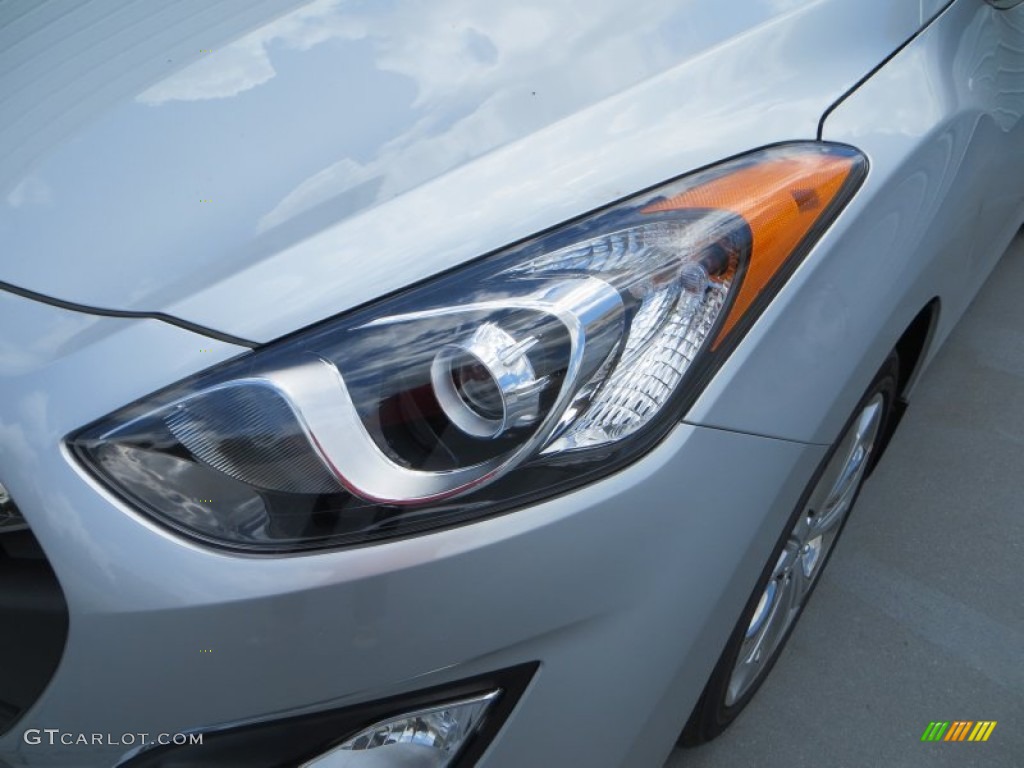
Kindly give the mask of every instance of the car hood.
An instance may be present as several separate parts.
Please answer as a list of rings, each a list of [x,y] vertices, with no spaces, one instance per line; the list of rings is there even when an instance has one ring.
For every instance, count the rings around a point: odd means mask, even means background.
[[[713,2],[654,0],[496,3],[489,0],[318,0],[312,3],[188,0],[171,4],[38,3],[5,12],[0,21],[0,281],[58,299],[107,309],[160,312],[249,340],[264,342],[424,278],[628,194],[728,156],[772,142],[814,137],[822,111],[913,33],[939,2],[756,0]]]

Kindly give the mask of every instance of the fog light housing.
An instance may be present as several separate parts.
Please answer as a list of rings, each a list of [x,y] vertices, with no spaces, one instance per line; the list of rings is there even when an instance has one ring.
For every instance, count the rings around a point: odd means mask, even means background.
[[[499,695],[500,691],[495,690],[482,695],[408,713],[375,723],[359,732],[331,751],[304,764],[301,768],[381,768],[397,766],[404,768],[446,768],[452,764],[467,742],[479,729],[491,705]]]
[[[135,747],[122,757],[115,768],[280,768],[291,765],[306,768],[466,768],[476,765],[514,709],[540,665],[536,661],[459,681],[342,708],[180,730],[202,739],[190,739],[188,744],[149,744]]]

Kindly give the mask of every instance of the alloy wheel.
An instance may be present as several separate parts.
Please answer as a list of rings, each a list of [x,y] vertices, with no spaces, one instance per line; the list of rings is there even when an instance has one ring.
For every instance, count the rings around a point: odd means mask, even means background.
[[[726,690],[725,705],[731,706],[744,697],[764,674],[798,616],[824,564],[862,484],[879,436],[885,408],[885,397],[879,392],[869,399],[842,437],[791,530],[758,603],[745,634]]]

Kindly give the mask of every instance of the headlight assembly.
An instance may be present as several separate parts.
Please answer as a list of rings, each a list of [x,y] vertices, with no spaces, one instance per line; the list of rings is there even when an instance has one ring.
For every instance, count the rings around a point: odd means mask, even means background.
[[[105,484],[136,507],[176,529],[211,543],[253,551],[282,551],[344,545],[462,522],[562,491],[614,470],[648,450],[680,417],[691,399],[860,183],[867,167],[862,155],[847,147],[808,142],[762,150],[649,191],[381,301],[329,321],[164,390],[89,426],[68,439],[74,455]]]

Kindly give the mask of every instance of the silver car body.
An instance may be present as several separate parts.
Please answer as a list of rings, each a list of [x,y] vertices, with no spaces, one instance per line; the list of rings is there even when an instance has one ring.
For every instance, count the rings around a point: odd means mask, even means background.
[[[0,18],[0,282],[0,478],[26,517],[62,584],[71,618],[60,668],[36,703],[0,740],[0,763],[15,766],[112,766],[129,747],[26,744],[26,728],[113,734],[188,731],[379,699],[527,662],[542,664],[480,766],[658,766],[671,749],[797,500],[879,365],[918,315],[938,298],[922,365],[941,343],[1024,219],[1024,9],[998,10],[984,2],[739,0],[730,3],[585,2],[310,3],[26,4]],[[460,527],[376,545],[304,555],[250,557],[214,550],[176,536],[111,496],[72,461],[61,440],[85,424],[190,374],[672,177],[774,142],[816,138],[849,144],[865,153],[871,166],[865,183],[669,436],[626,470],[553,500]]]

